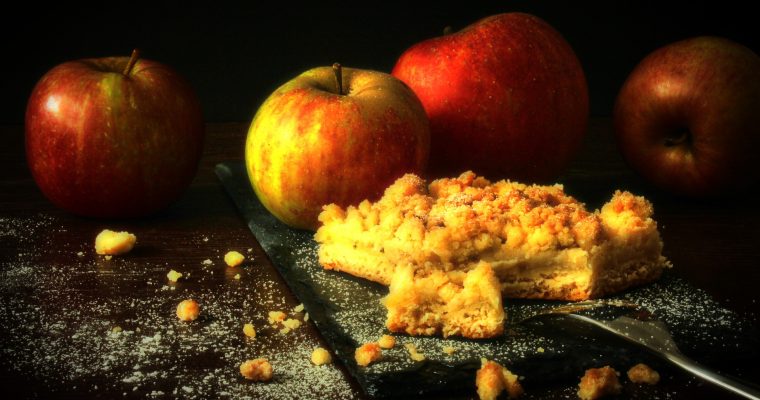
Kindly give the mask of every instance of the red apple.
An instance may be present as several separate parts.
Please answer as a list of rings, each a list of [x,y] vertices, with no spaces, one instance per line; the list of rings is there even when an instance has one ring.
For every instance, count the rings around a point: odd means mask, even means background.
[[[130,217],[146,215],[162,209],[178,198],[194,177],[202,150],[204,126],[200,104],[192,88],[176,72],[165,65],[138,57],[135,51],[132,57],[113,57],[66,62],[55,67],[44,75],[33,90],[28,102],[25,121],[26,149],[27,161],[37,185],[52,203],[75,214],[98,217]]]
[[[431,140],[431,172],[436,176],[457,174],[467,169],[495,178],[508,178],[532,181],[547,181],[561,173],[577,150],[586,131],[588,119],[588,92],[583,70],[571,47],[556,30],[538,17],[522,13],[506,13],[485,18],[458,32],[418,43],[402,53],[391,73],[408,84],[420,98],[430,120]]]
[[[702,196],[735,191],[758,181],[760,174],[756,153],[760,145],[760,58],[748,48],[726,39],[714,37],[697,37],[668,45],[653,52],[641,61],[627,79],[618,95],[614,110],[614,124],[619,147],[628,163],[644,177],[662,189],[681,195]]]
[[[364,199],[376,200],[390,184],[405,173],[423,173],[429,154],[429,126],[424,110],[413,92],[400,81],[388,74],[374,71],[347,68],[341,69],[337,64],[333,67],[319,67],[307,71],[284,84],[268,97],[256,113],[248,133],[245,155],[248,173],[255,193],[269,211],[285,223],[296,228],[315,229],[318,225],[317,217],[323,205],[334,203],[344,206],[357,204]]]

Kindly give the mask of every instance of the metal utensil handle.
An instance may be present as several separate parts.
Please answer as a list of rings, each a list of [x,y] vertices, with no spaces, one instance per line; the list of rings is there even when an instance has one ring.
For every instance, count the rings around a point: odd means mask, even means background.
[[[671,362],[677,366],[695,375],[700,378],[712,383],[743,397],[754,400],[760,400],[760,390],[751,387],[726,377],[720,375],[711,370],[706,368],[685,356],[676,348],[666,349],[654,346],[636,337],[632,337],[629,332],[622,331],[612,326],[608,323],[604,323],[588,317],[576,314],[570,314],[575,318],[592,324],[616,335],[650,350],[655,354]]]
[[[674,364],[691,373],[703,379],[719,386],[736,394],[749,399],[760,400],[760,390],[748,386],[734,380],[718,374],[711,370],[706,368],[681,354],[669,353],[664,353],[665,357]]]

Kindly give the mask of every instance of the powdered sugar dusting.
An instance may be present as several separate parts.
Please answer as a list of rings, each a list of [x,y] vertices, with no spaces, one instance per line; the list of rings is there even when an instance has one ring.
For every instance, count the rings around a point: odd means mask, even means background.
[[[65,231],[52,216],[39,215],[32,218],[0,218],[0,238],[7,249],[24,242],[35,241],[33,253],[3,255],[0,259],[0,354],[2,367],[40,383],[40,393],[62,389],[114,398],[132,397],[205,399],[210,398],[270,399],[320,397],[352,398],[356,395],[336,365],[313,366],[310,361],[311,351],[322,344],[299,327],[286,334],[267,324],[265,313],[254,314],[254,310],[288,310],[288,317],[302,320],[305,313],[292,311],[293,306],[274,290],[275,282],[261,274],[245,274],[240,281],[226,276],[233,272],[220,261],[204,266],[201,258],[192,265],[171,267],[189,273],[177,283],[169,283],[166,277],[169,266],[139,264],[126,257],[115,257],[109,261],[95,255],[90,243],[52,243],[51,232],[59,239]],[[267,383],[247,382],[237,368],[245,359],[267,357],[274,368],[274,379]],[[177,303],[186,298],[194,298],[201,306],[201,318],[191,323],[179,322],[174,313]],[[220,252],[200,234],[197,246],[209,246],[209,258],[217,260]],[[50,264],[41,254],[53,251],[66,260],[65,264]],[[256,339],[246,338],[242,328],[250,321],[257,329]],[[112,294],[106,297],[99,295],[105,291]]]

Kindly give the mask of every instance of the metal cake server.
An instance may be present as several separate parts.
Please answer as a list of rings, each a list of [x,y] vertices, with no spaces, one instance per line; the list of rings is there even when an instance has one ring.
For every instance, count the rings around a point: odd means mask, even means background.
[[[692,360],[681,353],[664,323],[654,318],[650,312],[635,304],[621,301],[586,301],[543,310],[520,321],[520,324],[561,319],[572,321],[607,332],[645,349],[676,366],[691,373],[700,378],[748,399],[760,400],[760,390],[718,374]],[[614,308],[616,316],[609,320],[592,317],[579,313],[602,307]]]

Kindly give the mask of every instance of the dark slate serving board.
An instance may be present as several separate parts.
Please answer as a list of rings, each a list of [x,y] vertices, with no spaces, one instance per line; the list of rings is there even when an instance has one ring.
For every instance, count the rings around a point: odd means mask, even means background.
[[[374,341],[387,332],[384,327],[385,311],[379,300],[388,293],[386,287],[337,272],[323,270],[317,260],[317,245],[311,232],[291,229],[274,218],[259,202],[251,188],[242,161],[217,164],[216,172],[258,241],[289,286],[293,290],[332,349],[368,394],[374,397],[399,397],[430,393],[444,393],[474,386],[475,371],[479,368],[481,357],[496,360],[524,378],[523,384],[528,387],[554,381],[577,381],[586,368],[611,365],[622,371],[640,361],[664,368],[658,360],[640,350],[620,342],[551,324],[511,324],[546,308],[565,303],[545,301],[507,300],[504,305],[508,318],[505,336],[492,340],[443,339],[438,337],[411,337],[398,335],[395,349],[384,350],[382,360],[362,369],[354,362],[354,349],[364,343]],[[636,303],[648,309],[668,325],[680,349],[687,355],[707,365],[719,366],[758,356],[760,345],[758,330],[754,323],[724,308],[704,292],[667,272],[659,282],[612,297]],[[403,344],[412,342],[427,359],[421,362],[412,362]],[[452,346],[457,350],[450,356],[443,352],[443,346]]]

